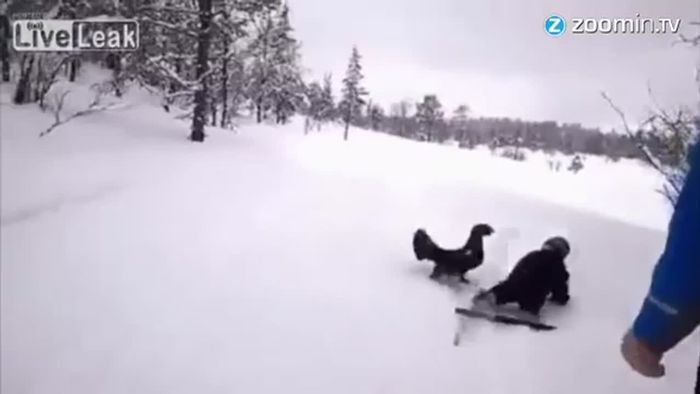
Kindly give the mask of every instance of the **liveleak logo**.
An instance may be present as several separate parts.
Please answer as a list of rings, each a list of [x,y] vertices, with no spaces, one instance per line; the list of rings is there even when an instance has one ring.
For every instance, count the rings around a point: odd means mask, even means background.
[[[137,49],[139,45],[139,33],[138,22],[131,20],[112,20],[108,21],[100,20],[76,20],[34,19],[32,20],[17,20],[13,22],[13,48],[18,51],[129,51]]]

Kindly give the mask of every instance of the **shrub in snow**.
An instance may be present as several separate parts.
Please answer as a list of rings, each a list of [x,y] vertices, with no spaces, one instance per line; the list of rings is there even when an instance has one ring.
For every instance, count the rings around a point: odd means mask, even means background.
[[[501,156],[507,158],[517,161],[525,161],[527,158],[525,152],[520,149],[516,147],[507,147],[502,151]]]
[[[458,147],[461,149],[473,149],[475,148],[475,144],[473,144],[473,142],[469,140],[464,140],[459,142]]]
[[[111,83],[97,83],[92,85],[90,89],[94,94],[93,98],[87,107],[71,114],[65,118],[62,116],[66,97],[69,95],[70,91],[67,87],[59,86],[55,89],[52,89],[47,98],[47,107],[51,110],[54,115],[54,123],[45,130],[39,134],[39,137],[44,137],[58,127],[76,118],[86,116],[95,113],[109,110],[117,107],[120,104],[112,102],[103,103],[103,99],[106,94],[110,92],[111,87]]]

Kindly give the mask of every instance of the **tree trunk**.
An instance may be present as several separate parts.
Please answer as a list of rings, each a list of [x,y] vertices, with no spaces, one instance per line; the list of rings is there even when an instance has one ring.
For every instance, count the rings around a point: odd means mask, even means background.
[[[217,123],[217,114],[218,116],[217,109],[217,104],[215,100],[213,99],[212,98],[211,107],[211,125],[212,127],[216,127]]]
[[[10,55],[9,48],[10,33],[10,29],[9,18],[5,15],[0,15],[0,61],[2,69],[2,82],[10,82],[10,63],[9,59]]]
[[[14,104],[22,104],[26,103],[30,101],[31,85],[31,73],[35,59],[35,55],[27,55],[22,57],[20,68],[21,71],[19,80],[17,84],[13,100]],[[27,64],[27,58],[29,59]]]
[[[10,71],[9,52],[7,49],[7,44],[3,42],[0,46],[0,53],[2,72],[2,82],[10,82]]]
[[[5,82],[9,82],[10,80],[10,69],[9,56],[3,54],[2,59],[2,81]]]
[[[112,79],[111,83],[114,90],[115,96],[122,97],[122,70],[121,55],[117,53],[110,53],[106,56],[105,61],[107,68],[112,70]]]
[[[163,107],[166,112],[170,112],[170,108],[171,104],[173,104],[175,100],[172,95],[177,92],[177,86],[175,82],[171,80],[168,85],[168,94],[165,95]],[[181,75],[182,69],[181,59],[177,59],[175,62],[175,72],[177,75]],[[165,51],[164,49],[163,55],[165,55]]]
[[[46,88],[47,83],[45,74],[44,69],[43,61],[44,57],[39,54],[37,64],[37,72],[35,77],[35,81],[33,89],[33,93],[32,97],[39,102],[40,107],[43,111],[45,109],[44,104],[44,98],[42,93]]]
[[[257,122],[258,123],[262,123],[262,98],[258,98],[256,101],[256,108],[257,116],[256,114]]]
[[[175,62],[174,69],[175,67],[175,72],[177,75],[181,75],[182,71],[182,64],[180,59],[176,59]],[[168,92],[172,94],[173,93],[177,91],[179,87],[175,81],[171,80],[168,87]],[[163,55],[165,56],[165,48],[163,51]]]
[[[120,55],[115,55],[115,65],[113,73],[115,95],[118,97],[122,97],[122,64]]]
[[[354,107],[352,103],[348,103],[347,113],[345,115],[345,121],[344,140],[346,140],[347,142],[349,135],[349,128],[352,121],[354,111]]]
[[[195,104],[190,139],[196,142],[203,142],[205,138],[204,128],[206,120],[207,102],[207,82],[208,78],[203,78],[208,71],[208,61],[209,49],[211,38],[212,0],[198,0],[199,8],[199,20],[200,24],[198,34],[197,60],[196,69],[196,77],[198,81],[198,85],[194,95]]]
[[[221,71],[222,75],[221,77],[222,81],[222,107],[220,127],[223,128],[227,126],[228,108],[228,60],[229,52],[230,48],[229,39],[227,34],[224,34],[224,55],[223,55]]]
[[[69,81],[71,82],[75,82],[80,64],[78,59],[77,57],[72,59],[71,60],[69,64]]]
[[[278,103],[275,108],[275,112],[276,124],[281,125],[279,124],[283,124],[283,112],[281,108],[281,105]]]

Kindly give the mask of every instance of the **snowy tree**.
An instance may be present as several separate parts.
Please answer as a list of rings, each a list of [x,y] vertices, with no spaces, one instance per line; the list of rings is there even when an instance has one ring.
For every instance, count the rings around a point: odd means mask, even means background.
[[[322,120],[321,117],[323,94],[323,89],[320,83],[316,81],[312,81],[308,86],[306,90],[307,114],[316,124],[320,124]]]
[[[332,79],[332,75],[327,73],[324,78],[319,110],[319,118],[324,122],[330,122],[335,120],[336,116],[335,99],[333,94]]]
[[[467,129],[467,123],[468,119],[469,107],[465,105],[459,105],[455,110],[450,121],[452,127],[455,133],[457,139],[461,142],[468,140]],[[474,141],[468,141],[470,147],[473,146]]]
[[[211,83],[210,104],[210,123],[214,125],[218,124],[222,127],[230,127],[232,123],[232,118],[238,114],[239,108],[246,99],[246,85],[247,81],[246,68],[246,52],[247,40],[251,35],[249,27],[252,22],[253,14],[265,6],[261,3],[248,0],[228,0],[215,2],[214,7],[215,12],[212,46],[212,57],[210,79]]]
[[[85,60],[96,61],[104,59],[105,55],[99,52],[74,52],[70,53],[60,52],[45,52],[41,53],[23,52],[17,54],[20,72],[14,96],[15,102],[19,104],[34,102],[38,102],[41,108],[45,109],[44,97],[54,83],[59,79],[61,71],[65,71],[69,81],[73,82],[77,78],[80,68],[81,62]],[[116,15],[123,11],[119,1],[109,0],[63,0],[49,1],[29,0],[17,1],[2,4],[0,8],[10,14],[26,12],[41,13],[44,19],[81,19],[101,15]],[[3,59],[4,77],[9,80],[9,64],[5,64],[11,54],[6,39],[1,39],[0,44],[0,59]],[[4,28],[0,25],[0,37],[9,38],[9,32],[3,33]],[[116,83],[112,91],[121,93]],[[111,61],[113,65],[122,63]],[[108,55],[112,57],[117,56],[112,53]],[[115,68],[115,73],[120,70]]]
[[[393,104],[391,107],[391,116],[396,134],[403,137],[407,137],[409,134],[409,126],[414,123],[414,119],[411,116],[411,112],[412,104],[407,100],[403,100],[398,103]]]
[[[127,11],[132,12],[140,24],[141,44],[139,50],[126,56],[124,60],[127,65],[123,71],[146,87],[153,88],[163,97],[163,108],[170,111],[170,106],[176,103],[192,108],[192,120],[190,140],[201,143],[205,137],[204,128],[208,117],[210,67],[209,63],[213,29],[215,25],[213,0],[145,0],[136,5],[126,1],[123,7],[132,7]],[[185,52],[181,48],[195,48],[195,53]]]
[[[255,39],[251,44],[249,51],[253,57],[253,61],[250,72],[251,78],[249,85],[249,95],[252,100],[255,107],[257,123],[261,123],[270,106],[268,99],[270,94],[271,64],[272,49],[271,38],[274,31],[274,24],[272,10],[266,10],[255,19],[256,33]]]
[[[205,137],[204,129],[208,116],[210,66],[209,62],[213,28],[215,24],[213,0],[145,0],[137,4],[126,2],[122,6],[132,12],[140,24],[141,45],[138,51],[128,54],[124,60],[127,65],[124,70],[130,78],[136,79],[143,86],[155,89],[163,98],[163,108],[170,111],[170,106],[176,103],[192,108],[192,120],[190,140],[201,143]],[[194,53],[183,51],[182,48],[196,48]]]
[[[14,0],[9,3],[8,12],[42,12],[46,17],[77,18],[105,15],[137,19],[140,27],[140,47],[134,52],[65,54],[43,53],[24,53],[17,56],[18,75],[15,96],[17,103],[42,101],[43,95],[55,80],[59,70],[67,70],[69,80],[77,75],[81,61],[99,62],[112,70],[111,93],[120,96],[128,81],[134,81],[146,89],[161,96],[163,108],[169,112],[175,105],[185,111],[180,117],[192,118],[191,139],[198,142],[204,139],[204,127],[208,124],[229,127],[243,104],[257,104],[259,118],[272,114],[279,123],[284,123],[302,105],[304,92],[301,75],[299,44],[293,36],[288,9],[283,0],[57,0],[49,2],[37,0]],[[0,45],[0,66],[4,67],[5,78],[9,78],[9,53]],[[8,43],[6,35],[0,25],[0,44]],[[323,105],[324,116],[330,116],[331,109]],[[332,95],[324,95],[327,103],[332,107]]]
[[[256,36],[250,45],[250,49],[253,59],[249,89],[255,107],[257,121],[261,123],[269,111],[273,111],[278,123],[284,123],[289,116],[294,112],[302,100],[303,88],[299,64],[299,44],[292,35],[292,30],[289,20],[289,10],[287,6],[278,4],[271,4],[258,13],[255,20]]]
[[[504,148],[502,152],[501,151],[501,156],[507,158],[517,161],[524,161],[528,158],[527,157],[524,152],[517,147],[509,146],[505,148]]]
[[[362,106],[366,103],[363,97],[368,94],[361,84],[364,77],[362,71],[362,67],[360,63],[361,57],[356,47],[353,47],[352,53],[343,83],[342,94],[342,99],[339,105],[339,111],[345,124],[344,139],[348,139],[350,124],[361,114]]]
[[[81,19],[93,15],[92,4],[87,0],[59,0],[58,2],[56,18],[63,19]],[[78,53],[69,59],[68,64],[69,81],[73,82],[76,79],[79,68],[81,64],[81,56]]]
[[[19,78],[15,90],[13,101],[16,104],[21,104],[37,102],[44,111],[44,99],[51,87],[57,80],[60,72],[71,58],[70,56],[63,53],[46,53],[25,53],[20,56],[19,69]]]
[[[286,123],[289,117],[295,113],[303,99],[303,83],[299,63],[299,44],[292,35],[292,29],[289,19],[289,9],[285,4],[282,8],[276,24],[275,32],[273,36],[273,44],[271,90],[270,100],[274,111],[276,123],[281,124]]]
[[[280,0],[211,0],[203,2],[187,0],[144,0],[138,4],[123,2],[132,6],[130,10],[140,23],[141,43],[139,50],[124,56],[124,72],[127,78],[135,79],[142,85],[162,95],[164,109],[168,112],[173,104],[190,110],[193,121],[191,140],[198,141],[204,138],[203,128],[206,123],[218,123],[223,127],[227,127],[250,92],[246,66],[253,55],[248,52],[250,43],[257,36],[254,27],[261,17],[280,4]],[[182,48],[197,48],[196,52],[183,51]]]
[[[46,93],[56,80],[59,73],[64,67],[69,56],[65,53],[38,52],[23,52],[18,57],[19,75],[13,98],[15,104],[38,102],[44,110],[43,100]],[[28,1],[24,3],[20,1],[16,1],[10,4],[3,4],[3,8],[7,9],[8,13],[17,12],[44,11],[45,18],[58,18],[63,3],[47,4],[40,1]],[[9,62],[9,52],[1,57]],[[9,80],[9,63],[5,71]],[[9,35],[1,34],[9,39]],[[8,41],[4,44],[9,46]],[[71,77],[75,77],[74,72]]]
[[[142,85],[161,95],[163,108],[168,112],[173,104],[179,104],[184,107],[189,107],[193,104],[194,94],[200,87],[195,75],[196,71],[198,54],[191,51],[183,51],[182,48],[198,48],[200,26],[199,3],[183,0],[144,0],[132,10],[140,28],[140,46],[138,51],[126,54],[124,59],[126,64],[124,71],[129,77],[135,79]],[[211,7],[208,19],[211,25]]]
[[[371,104],[373,105],[368,106],[368,115],[370,127],[373,130],[377,130],[377,131],[381,130],[383,123],[385,119],[385,113],[383,109],[380,105],[376,104]]]
[[[436,95],[425,95],[423,101],[417,105],[416,114],[417,120],[421,126],[422,132],[426,135],[428,142],[436,139],[434,134],[439,124],[443,121],[444,115],[441,104]]]
[[[314,81],[309,84],[306,90],[307,114],[316,128],[320,130],[322,124],[334,120],[334,100],[332,90],[331,74],[327,74],[324,78],[323,87],[318,81]]]

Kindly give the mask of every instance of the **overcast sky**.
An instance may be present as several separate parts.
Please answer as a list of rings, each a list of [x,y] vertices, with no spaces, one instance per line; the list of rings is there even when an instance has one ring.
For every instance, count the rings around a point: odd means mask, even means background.
[[[574,35],[567,33],[559,37],[549,37],[544,30],[544,19],[554,12],[569,20],[580,17],[621,18],[640,16],[651,18],[682,18],[681,30],[692,33],[699,30],[688,23],[700,20],[700,0],[398,0],[288,0],[297,36],[302,42],[303,63],[310,77],[320,78],[325,72],[333,72],[337,90],[344,73],[352,45],[357,45],[362,55],[367,87],[373,99],[386,107],[404,98],[419,99],[426,93],[436,93],[449,112],[460,103],[469,104],[474,116],[507,116],[535,120],[554,120],[608,128],[617,124],[616,116],[599,96],[603,89],[633,118],[642,117],[650,103],[647,91],[648,83],[653,88],[657,101],[668,107],[684,104],[697,106],[700,96],[694,77],[700,54],[698,50],[672,44],[678,38],[673,35]]]

